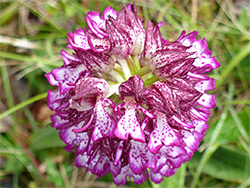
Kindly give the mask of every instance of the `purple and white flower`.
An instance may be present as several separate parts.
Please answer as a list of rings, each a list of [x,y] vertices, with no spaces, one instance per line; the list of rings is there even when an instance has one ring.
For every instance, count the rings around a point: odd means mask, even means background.
[[[111,171],[115,185],[119,185],[127,183],[127,177],[132,178],[134,183],[140,184],[150,177],[153,182],[158,183],[163,180],[163,176],[168,177],[174,174],[183,163],[189,160],[197,149],[208,128],[207,122],[210,115],[209,110],[216,106],[215,95],[207,94],[206,91],[215,89],[214,79],[205,74],[220,66],[215,57],[211,57],[211,52],[208,47],[205,39],[201,40],[196,38],[197,31],[187,34],[184,30],[178,39],[172,42],[162,38],[159,30],[161,23],[154,25],[149,21],[145,30],[143,21],[139,16],[135,5],[127,5],[118,13],[110,7],[106,8],[102,15],[98,12],[89,12],[86,17],[88,28],[81,29],[68,33],[68,48],[74,51],[72,56],[62,49],[63,66],[55,69],[45,75],[51,85],[56,86],[56,91],[48,91],[48,107],[56,113],[51,118],[53,127],[60,130],[60,138],[68,145],[64,148],[68,151],[75,151],[75,163],[77,167],[83,167],[100,177]]]

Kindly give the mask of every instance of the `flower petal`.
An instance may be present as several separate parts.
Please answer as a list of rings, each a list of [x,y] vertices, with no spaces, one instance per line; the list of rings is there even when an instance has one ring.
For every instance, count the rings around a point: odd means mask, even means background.
[[[103,39],[95,38],[90,36],[90,37],[88,38],[89,44],[91,48],[94,52],[100,52],[98,53],[106,51],[109,49],[110,49],[110,43],[108,39]]]
[[[144,85],[144,81],[138,76],[137,75],[135,76],[130,77],[127,81],[120,84],[119,89],[119,93],[122,99],[124,99],[124,97],[130,96],[134,96],[137,103],[144,103],[145,97],[146,93],[147,95],[147,90]]]
[[[113,138],[114,134],[115,124],[114,120],[112,119],[110,115],[104,108],[104,104],[105,100],[104,98],[100,98],[97,102],[95,107],[96,119],[95,127],[93,131],[92,136],[93,141],[96,141],[104,137],[104,138],[106,137]]]
[[[148,168],[154,168],[155,166],[156,161],[153,154],[152,154],[148,148],[146,143],[137,142],[135,141],[131,141],[131,147],[129,155],[129,163],[132,171],[136,174],[142,174],[145,169]]]
[[[64,61],[64,65],[66,66],[72,64],[76,64],[81,62],[79,59],[74,56],[68,54],[66,51],[62,50],[61,51],[61,56]]]
[[[202,81],[197,83],[194,88],[198,91],[202,93],[204,93],[209,90],[214,90],[215,88],[215,80],[214,78],[210,78],[209,80]]]
[[[68,95],[70,94],[66,93],[61,94],[60,91],[56,91],[48,90],[47,100],[48,102],[48,107],[53,111],[68,107],[69,106],[69,102],[67,100],[63,100],[68,97]]]
[[[213,56],[211,59],[211,52],[212,51],[208,50],[208,46],[205,38],[203,40],[199,40],[195,37],[198,33],[199,32],[195,31],[186,35],[184,34],[187,32],[183,31],[177,41],[182,43],[184,46],[191,47],[189,50],[190,52],[194,52],[193,57],[196,57],[196,59],[193,65],[200,68],[205,66],[209,66],[209,68],[204,70],[203,72],[207,72],[219,67],[220,65],[220,64]]]
[[[106,30],[105,25],[105,19],[103,19],[100,17],[100,13],[98,12],[91,11],[89,12],[88,13],[86,17],[86,21],[88,25],[88,26],[93,33],[97,36],[101,38],[104,38],[102,37],[107,36],[107,33],[104,31]]]
[[[75,159],[75,163],[76,167],[88,167],[88,164],[87,164],[89,160],[89,155],[88,157],[87,152],[82,153],[84,154],[78,154]]]
[[[103,154],[103,155],[100,156],[100,157],[92,169],[92,171],[91,172],[96,175],[101,177],[107,174],[110,170],[110,160],[107,156]]]
[[[108,94],[109,90],[109,86],[107,82],[103,79],[101,79],[93,77],[86,77],[88,78],[83,78],[77,82],[76,86],[75,87],[75,94],[73,98],[73,99],[78,100],[78,99],[85,98],[89,96],[96,96],[94,97],[100,96],[104,96]]]
[[[59,89],[61,93],[64,93],[75,87],[75,84],[80,77],[86,75],[88,71],[87,71],[86,67],[82,64],[75,66],[70,66],[53,69],[50,73],[46,74],[45,76],[49,81],[51,84],[52,85],[58,86]]]
[[[198,104],[204,107],[209,108],[214,108],[216,105],[215,95],[212,95],[204,93],[197,101]]]
[[[133,44],[135,39],[135,35],[133,30],[129,26],[122,24],[119,23],[115,20],[111,18],[109,18],[106,22],[107,32],[109,36],[111,46],[109,47],[111,48],[110,53],[114,55],[118,58],[124,59],[128,57],[127,56],[131,54],[133,49]]]
[[[151,61],[152,56],[153,57],[156,50],[158,48],[162,45],[161,40],[161,36],[158,25],[157,25],[154,30],[154,26],[152,22],[148,21],[147,29],[146,29],[145,33],[146,37],[145,38],[145,42],[144,49],[142,53],[141,64],[144,66],[148,65]]]
[[[116,11],[110,6],[105,9],[103,14],[101,15],[101,19],[105,20],[108,19],[109,15],[110,16],[115,19],[116,19],[118,14],[117,11]]]
[[[163,181],[163,179],[162,175],[158,172],[154,172],[154,170],[151,170],[150,173],[151,180],[155,183],[158,184]]]
[[[122,104],[123,105],[125,109],[125,113],[119,120],[117,124],[117,126],[115,130],[115,135],[119,138],[125,140],[127,140],[129,136],[130,135],[134,140],[142,142],[145,142],[145,137],[140,125],[138,121],[136,116],[137,110],[138,105],[134,102],[132,101],[128,101]],[[121,105],[116,107],[117,110]]]
[[[51,116],[51,126],[57,129],[62,129],[67,127],[69,122],[69,120],[65,118],[63,118],[57,114],[55,114]]]
[[[82,29],[79,29],[74,32],[75,33],[69,32],[67,35],[69,36],[68,39],[70,49],[76,49],[87,50],[91,49],[91,48],[88,42],[88,38],[85,33]]]
[[[85,122],[83,121],[84,122],[80,122],[80,123],[68,128],[61,130],[59,134],[61,139],[68,145],[70,146],[74,146],[76,149],[76,153],[82,153],[86,151],[89,143],[89,136],[87,132],[80,133],[76,133],[72,131],[73,129],[81,127]]]
[[[181,43],[177,42],[167,42],[169,43],[165,43],[162,47],[157,49],[155,53],[151,63],[149,64],[149,68],[152,70],[159,69],[163,67],[169,66],[181,60],[183,60],[187,58],[189,56],[193,54],[187,51],[188,47],[183,46]],[[159,76],[158,74],[157,76]]]
[[[133,182],[138,185],[144,182],[145,180],[146,182],[147,177],[146,175],[142,173],[143,174],[137,174],[137,175],[132,172],[132,170],[131,170],[129,165],[125,166],[124,166],[121,171],[120,174],[119,174],[115,177],[113,177],[113,180],[117,186],[124,184],[127,182],[127,178],[128,176],[130,180],[131,178],[132,176],[133,178]]]
[[[197,151],[198,149],[199,143],[195,138],[192,133],[186,130],[181,130],[180,133],[181,133],[183,137],[183,141],[185,142],[187,147],[193,151]]]
[[[175,99],[172,91],[165,83],[158,81],[154,83],[148,88],[149,92],[146,99],[147,103],[147,105],[150,109],[165,113],[169,115],[172,115],[176,113],[177,112],[176,103],[176,99]]]
[[[179,139],[174,130],[168,125],[167,118],[165,114],[159,112],[155,112],[155,113],[157,117],[154,121],[155,121],[154,126],[155,124],[155,127],[153,131],[152,131],[150,135],[150,139],[148,145],[148,147],[152,153],[154,153],[158,151],[162,146],[163,143],[165,146],[169,146],[180,145]]]
[[[108,53],[99,53],[92,51],[85,51],[75,50],[76,54],[76,55],[81,61],[88,69],[90,71],[93,73],[107,73],[111,71],[114,67],[115,62]]]

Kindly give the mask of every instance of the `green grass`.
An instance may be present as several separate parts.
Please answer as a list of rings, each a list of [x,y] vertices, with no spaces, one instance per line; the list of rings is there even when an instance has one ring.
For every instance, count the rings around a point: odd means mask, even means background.
[[[46,106],[46,91],[52,88],[45,78],[44,74],[61,65],[60,50],[65,49],[67,44],[66,33],[86,25],[84,17],[91,10],[102,12],[108,5],[119,11],[122,7],[122,2],[118,0],[112,1],[75,1],[67,0],[45,1],[9,0],[3,0],[0,7],[0,44],[1,48],[0,57],[0,151],[0,184],[4,187],[88,187],[115,187],[110,174],[97,180],[95,176],[85,173],[84,169],[77,169],[74,165],[74,157],[72,153],[65,152],[63,148],[64,144],[59,138],[56,130],[50,127],[50,117],[51,113]],[[209,47],[221,65],[219,69],[212,72],[210,76],[216,79],[216,92],[217,106],[212,112],[209,122],[210,127],[199,149],[189,163],[183,165],[174,176],[165,179],[160,185],[147,181],[138,187],[163,188],[168,187],[217,187],[234,187],[245,188],[250,187],[250,75],[250,18],[246,9],[238,9],[232,0],[208,1],[186,0],[170,1],[160,0],[156,1],[136,0],[139,11],[145,20],[149,19],[158,22],[163,21],[162,36],[174,41],[183,29],[189,32],[195,30],[199,31],[199,37],[206,37]],[[125,187],[137,187],[132,183],[127,183]],[[128,3],[133,1],[122,1]]]

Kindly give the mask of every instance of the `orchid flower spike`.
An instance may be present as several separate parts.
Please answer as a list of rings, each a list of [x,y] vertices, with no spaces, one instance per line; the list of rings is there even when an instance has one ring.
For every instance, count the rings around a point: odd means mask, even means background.
[[[178,39],[172,42],[162,38],[159,28],[161,23],[155,25],[149,21],[146,28],[138,13],[135,5],[124,6],[118,14],[112,7],[106,8],[103,14],[91,11],[86,15],[87,28],[81,29],[68,33],[68,48],[72,50],[72,55],[62,49],[61,54],[65,64],[45,75],[51,85],[56,87],[56,91],[48,90],[48,107],[56,113],[51,118],[53,127],[60,130],[60,138],[67,144],[66,151],[75,151],[75,166],[84,167],[100,178],[111,171],[115,185],[125,184],[131,177],[134,183],[141,184],[149,177],[154,183],[159,183],[163,180],[163,176],[168,177],[174,174],[183,162],[189,161],[193,154],[197,149],[208,128],[207,122],[210,115],[210,110],[216,106],[215,95],[207,94],[207,90],[215,90],[215,80],[205,74],[220,66],[216,59],[212,57],[205,38],[202,40],[196,39],[197,31],[186,34],[184,30]]]

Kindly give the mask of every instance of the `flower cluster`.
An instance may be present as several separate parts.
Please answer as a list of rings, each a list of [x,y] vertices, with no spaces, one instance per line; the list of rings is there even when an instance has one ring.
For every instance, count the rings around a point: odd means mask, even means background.
[[[181,164],[189,160],[197,149],[208,127],[207,122],[210,115],[209,109],[214,108],[216,104],[214,95],[207,94],[206,91],[215,89],[213,78],[208,77],[206,73],[221,66],[213,56],[207,46],[206,39],[200,40],[196,38],[197,31],[187,34],[184,30],[178,39],[172,42],[162,38],[159,30],[161,23],[155,25],[149,21],[146,25],[138,14],[135,6],[128,5],[123,8],[119,14],[109,6],[101,16],[99,12],[89,12],[86,17],[88,28],[81,29],[68,33],[68,48],[74,51],[72,56],[62,49],[63,66],[55,69],[45,75],[50,84],[57,87],[56,91],[48,90],[48,107],[56,113],[51,118],[53,127],[60,130],[60,138],[68,145],[64,148],[68,151],[75,150],[75,166],[84,167],[99,177],[111,172],[116,185],[125,184],[128,178],[137,184],[141,184],[149,177],[156,183],[163,181],[163,176],[168,177],[174,174]]]

